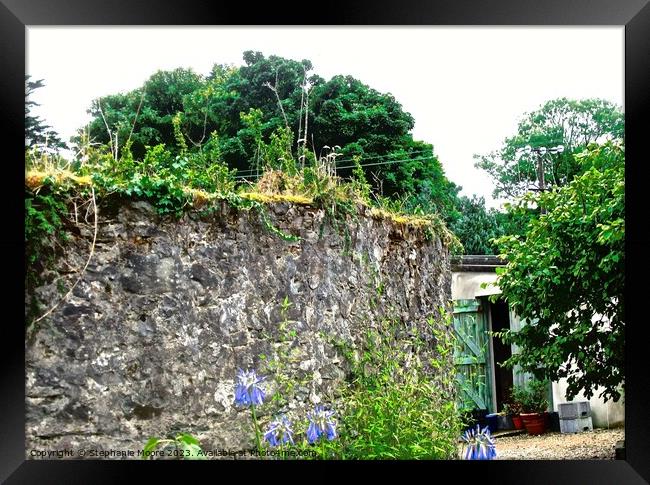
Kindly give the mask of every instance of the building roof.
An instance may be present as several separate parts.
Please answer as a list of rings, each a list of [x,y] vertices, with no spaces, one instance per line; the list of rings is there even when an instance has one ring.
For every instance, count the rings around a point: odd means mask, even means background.
[[[464,255],[460,256],[453,256],[451,259],[451,268],[452,272],[494,272],[496,267],[505,266],[506,261],[495,255]]]

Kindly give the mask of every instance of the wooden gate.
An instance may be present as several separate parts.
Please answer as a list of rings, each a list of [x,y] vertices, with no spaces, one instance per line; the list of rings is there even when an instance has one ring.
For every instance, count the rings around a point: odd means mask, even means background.
[[[455,350],[454,358],[457,371],[457,384],[459,388],[459,405],[463,408],[471,408],[486,409],[493,413],[491,377],[489,355],[489,340],[486,316],[481,306],[480,300],[473,299],[454,301],[453,321],[457,344]]]

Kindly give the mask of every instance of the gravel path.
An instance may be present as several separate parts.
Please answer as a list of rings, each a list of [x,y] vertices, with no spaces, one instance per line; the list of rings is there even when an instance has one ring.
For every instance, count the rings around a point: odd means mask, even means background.
[[[616,442],[624,439],[624,429],[599,429],[573,434],[564,434],[557,432],[550,432],[537,436],[525,434],[495,438],[497,454],[497,459],[508,460],[516,460],[573,459],[589,460],[594,459],[614,459]]]

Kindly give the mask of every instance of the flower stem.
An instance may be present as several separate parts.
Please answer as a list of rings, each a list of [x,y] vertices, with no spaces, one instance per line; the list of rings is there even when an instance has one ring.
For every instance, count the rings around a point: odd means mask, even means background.
[[[327,459],[326,458],[325,447],[325,440],[323,439],[321,439],[321,455],[323,460]]]
[[[262,450],[260,436],[260,432],[257,420],[255,409],[255,405],[251,402],[251,408],[253,423],[254,428],[255,432],[257,448],[261,458],[262,454]]]

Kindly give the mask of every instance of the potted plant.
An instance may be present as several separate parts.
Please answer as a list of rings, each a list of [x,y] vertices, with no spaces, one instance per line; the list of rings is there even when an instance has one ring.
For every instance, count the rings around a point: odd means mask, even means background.
[[[528,392],[525,387],[511,387],[509,390],[509,400],[504,406],[504,411],[510,415],[511,415],[514,427],[518,430],[525,429],[521,415],[524,411],[524,403],[529,402]]]
[[[512,393],[517,395],[517,400],[521,403],[522,409],[520,414],[524,425],[529,434],[534,435],[543,434],[546,430],[546,420],[544,415],[549,405],[547,397],[547,381],[530,380],[525,387],[515,388]]]
[[[512,400],[511,402],[505,403],[503,409],[504,413],[511,418],[514,428],[518,430],[524,429],[523,422],[520,415],[522,411],[522,407],[520,403],[516,401]]]

